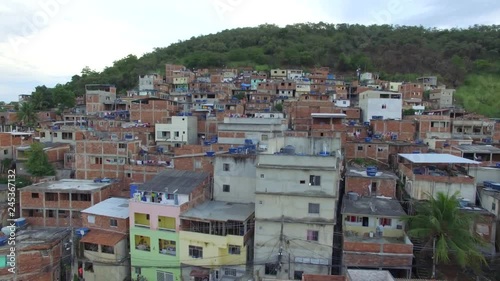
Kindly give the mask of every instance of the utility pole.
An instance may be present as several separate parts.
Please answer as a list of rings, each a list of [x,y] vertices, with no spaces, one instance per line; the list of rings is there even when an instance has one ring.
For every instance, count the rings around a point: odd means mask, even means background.
[[[282,258],[283,252],[283,242],[284,238],[283,234],[284,222],[284,215],[282,215],[281,222],[280,240],[279,254],[278,259],[278,270],[281,271]]]
[[[433,256],[432,260],[433,264],[432,269],[432,279],[435,279],[436,273],[436,239],[434,236],[433,241]]]

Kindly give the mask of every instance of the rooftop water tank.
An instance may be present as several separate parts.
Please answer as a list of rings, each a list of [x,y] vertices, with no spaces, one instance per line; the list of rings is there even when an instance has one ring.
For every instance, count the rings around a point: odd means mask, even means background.
[[[378,168],[375,166],[370,166],[366,168],[366,171],[367,175],[373,177],[371,176],[376,176],[377,172],[378,172]]]
[[[366,137],[365,140],[365,142],[370,143],[372,140],[372,138],[368,137]]]
[[[130,187],[130,198],[134,198],[135,195],[138,191],[138,185],[136,184],[131,184]]]
[[[290,145],[286,145],[288,146],[283,147],[280,152],[284,154],[291,155],[295,155],[295,147]]]
[[[2,232],[7,236],[11,236],[9,235],[13,232],[15,232],[16,228],[15,226],[7,226],[2,228],[1,227],[1,232]]]
[[[79,228],[75,229],[75,235],[80,236],[78,237],[82,237],[87,234],[90,230],[89,228],[83,227],[81,228]]]
[[[500,191],[500,183],[491,183],[490,185],[490,189],[491,188],[495,190]]]
[[[237,154],[238,150],[237,148],[229,148],[229,153],[232,154]]]
[[[15,220],[15,223],[16,227],[22,227],[26,225],[26,219],[24,218],[19,218]]]
[[[8,236],[3,236],[1,237],[0,238],[0,246],[3,246],[7,244],[8,240]]]
[[[359,196],[358,193],[354,192],[348,192],[348,199],[354,201],[358,200]]]
[[[215,155],[215,151],[207,151],[206,154],[207,157],[213,157]]]

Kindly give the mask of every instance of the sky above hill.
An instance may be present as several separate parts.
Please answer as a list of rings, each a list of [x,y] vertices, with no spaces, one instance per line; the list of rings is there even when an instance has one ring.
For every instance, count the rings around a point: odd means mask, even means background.
[[[98,71],[129,54],[140,56],[156,47],[164,47],[177,41],[239,27],[251,27],[266,23],[284,26],[289,24],[322,21],[327,23],[419,25],[441,28],[466,27],[476,24],[498,24],[500,20],[500,2],[493,0],[477,0],[473,2],[445,0],[440,1],[424,0],[384,0],[375,2],[368,0],[349,1],[331,0],[194,0],[173,1],[157,0],[127,1],[109,0],[1,0],[0,5],[0,101],[16,101],[19,94],[30,94],[35,86],[44,84],[51,87],[58,83],[66,83],[73,74],[79,74],[85,66]]]

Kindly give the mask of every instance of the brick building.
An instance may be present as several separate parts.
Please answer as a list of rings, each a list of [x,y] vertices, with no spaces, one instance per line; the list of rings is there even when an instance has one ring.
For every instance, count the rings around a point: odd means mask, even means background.
[[[396,273],[402,277],[410,277],[413,259],[413,245],[406,234],[404,228],[404,224],[401,220],[402,216],[407,215],[397,200],[373,197],[359,197],[359,194],[347,194],[344,199],[342,209],[344,238],[343,241],[343,267],[348,268],[357,268],[361,267],[366,268],[389,269]]]
[[[116,100],[116,88],[114,85],[96,84],[90,84],[85,86],[86,91],[85,95],[86,105],[86,113],[89,114],[96,114],[96,113],[110,110],[114,110],[112,106]]]
[[[388,140],[400,140],[411,141],[415,139],[416,129],[415,121],[411,120],[371,120],[370,123],[371,128],[374,135],[380,135],[381,139]]]
[[[69,266],[71,262],[71,248],[67,246],[70,245],[70,230],[57,228],[48,228],[40,229],[21,230],[16,233],[16,256],[15,267],[16,273],[9,272],[9,261],[7,256],[7,267],[0,268],[0,280],[8,281],[29,280],[45,281],[68,280],[72,278],[70,270],[63,265]],[[0,256],[3,258],[11,253],[11,245],[0,246]]]
[[[164,123],[168,117],[175,115],[178,111],[178,107],[177,102],[173,101],[153,98],[146,99],[142,99],[134,101],[130,104],[130,120],[140,120],[140,122],[145,123],[153,124],[158,123]]]
[[[78,268],[83,267],[83,278],[88,281],[111,280],[123,280],[130,276],[130,261],[128,257],[129,247],[128,239],[129,227],[129,198],[109,198],[86,209],[81,212],[83,226],[91,230],[78,241],[77,259],[78,257]]]
[[[368,175],[366,169],[352,166],[347,168],[345,175],[345,193],[354,192],[362,196],[381,196],[393,198],[396,198],[396,186],[398,178],[392,171],[386,170],[380,170],[373,176]]]
[[[29,224],[34,226],[53,227],[82,227],[81,211],[102,201],[120,192],[120,183],[104,183],[87,180],[74,180],[66,179],[63,180],[41,183],[25,187],[19,191],[19,201],[21,214]]]

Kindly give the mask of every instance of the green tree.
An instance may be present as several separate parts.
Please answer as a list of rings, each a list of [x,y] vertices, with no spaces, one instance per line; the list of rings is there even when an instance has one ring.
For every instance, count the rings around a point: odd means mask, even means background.
[[[275,105],[274,108],[276,111],[281,112],[283,111],[283,104],[281,103],[279,103]]]
[[[26,167],[29,173],[33,175],[38,177],[47,176],[51,176],[55,175],[55,169],[52,164],[49,163],[48,158],[44,150],[44,145],[38,142],[34,142],[30,147],[28,154],[28,159],[26,163]]]
[[[38,118],[36,112],[34,104],[30,102],[23,102],[19,107],[19,109],[17,113],[17,119],[22,122],[23,126],[28,126],[26,127],[34,128],[38,122]]]
[[[481,265],[487,262],[479,250],[479,246],[484,245],[484,241],[475,231],[471,231],[472,224],[476,218],[473,214],[465,212],[459,208],[458,192],[452,195],[448,195],[443,193],[437,193],[436,198],[432,197],[429,201],[421,202],[416,205],[416,215],[403,217],[403,220],[407,222],[409,227],[408,236],[419,239],[424,242],[424,249],[432,247],[435,252],[435,264],[446,264],[453,260],[457,264],[463,268],[468,267],[479,271]]]

